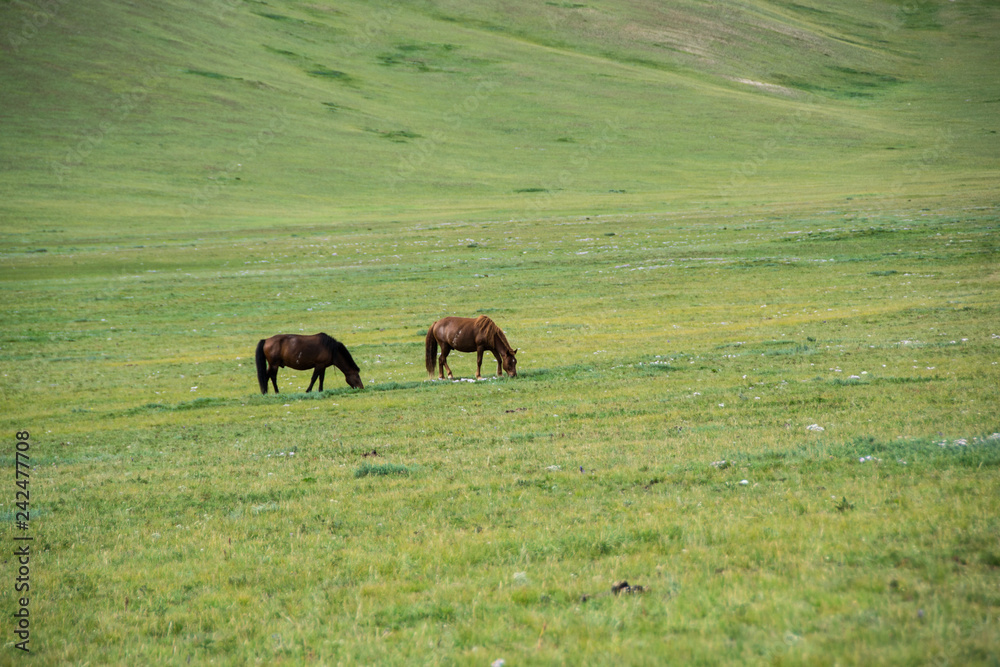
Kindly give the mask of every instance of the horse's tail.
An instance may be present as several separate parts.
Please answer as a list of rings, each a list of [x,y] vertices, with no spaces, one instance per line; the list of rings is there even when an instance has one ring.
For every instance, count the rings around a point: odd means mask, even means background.
[[[425,341],[425,363],[427,371],[432,380],[434,378],[438,344],[434,332],[433,324],[429,329]]]
[[[261,339],[257,345],[255,354],[258,380],[262,394],[267,394],[268,385],[267,360],[264,351],[265,340]]]

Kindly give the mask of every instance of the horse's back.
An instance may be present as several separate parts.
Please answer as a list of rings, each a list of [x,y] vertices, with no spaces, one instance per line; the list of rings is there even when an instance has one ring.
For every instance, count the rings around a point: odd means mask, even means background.
[[[277,344],[287,344],[292,343],[306,345],[318,345],[326,339],[331,338],[326,334],[321,332],[316,334],[309,335],[297,334],[277,334],[265,340],[268,341],[273,341]]]
[[[488,346],[492,339],[491,330],[497,328],[491,319],[484,315],[474,318],[451,316],[445,317],[435,322],[430,330],[439,342],[446,343],[451,347],[461,352],[474,351],[485,342]]]
[[[288,334],[277,334],[265,340],[264,352],[273,363],[290,367],[297,370],[302,370],[314,367],[316,363],[324,361],[327,355],[324,339],[329,337],[323,333],[310,335]]]
[[[285,348],[289,344],[293,344],[295,340],[302,337],[294,334],[276,334],[266,339],[264,343],[265,347],[265,351],[271,350],[269,351],[279,352]]]
[[[453,336],[456,332],[468,330],[473,330],[476,319],[456,316],[449,316],[438,320],[432,325],[432,329],[439,340]]]
[[[445,327],[458,325],[459,326],[466,326],[475,322],[475,318],[471,318],[456,316],[448,316],[437,320],[434,324],[435,327]]]

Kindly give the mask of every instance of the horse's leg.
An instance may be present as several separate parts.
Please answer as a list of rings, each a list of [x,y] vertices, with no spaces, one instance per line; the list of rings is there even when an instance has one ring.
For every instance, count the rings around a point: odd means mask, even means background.
[[[278,386],[276,380],[277,375],[279,367],[278,365],[274,365],[269,368],[268,373],[270,381],[273,385],[274,391],[276,394],[279,393]]]
[[[309,385],[306,391],[307,393],[312,391],[313,386],[319,376],[320,371],[318,366],[316,367],[313,374]],[[320,390],[323,388],[321,383]]]
[[[483,348],[477,348],[477,362],[476,379],[479,380],[481,379],[481,367],[483,358],[484,350]]]
[[[451,349],[445,342],[441,346],[441,354],[439,360],[439,378],[444,380],[444,372],[447,368],[448,378],[453,379],[452,371],[448,365],[446,359]]]
[[[321,392],[323,391],[323,385],[325,377],[325,373],[326,367],[322,367],[324,368],[318,370],[319,374],[319,384],[318,391]]]
[[[501,357],[494,349],[493,353],[497,361],[497,377],[502,377],[502,364]]]

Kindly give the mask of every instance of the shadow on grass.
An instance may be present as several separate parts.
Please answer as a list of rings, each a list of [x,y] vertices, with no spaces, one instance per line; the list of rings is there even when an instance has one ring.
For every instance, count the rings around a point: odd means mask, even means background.
[[[350,396],[362,393],[374,393],[394,391],[433,391],[436,383],[420,381],[410,382],[388,382],[368,385],[364,390],[358,390],[348,387],[309,392],[288,392],[275,394],[271,393],[266,395],[256,394],[246,397],[201,397],[188,401],[183,401],[175,404],[163,403],[149,403],[124,410],[125,415],[147,414],[162,412],[178,412],[211,408],[265,405],[283,405],[290,402],[323,400],[329,398]],[[448,382],[439,384],[453,384]]]
[[[125,410],[123,414],[130,415],[145,414],[163,412],[179,412],[202,409],[254,405],[275,405],[298,401],[321,400],[325,398],[350,394],[358,390],[348,388],[332,390],[326,390],[322,392],[313,392],[285,393],[262,395],[256,395],[249,397],[203,397],[175,404],[161,403],[150,403]]]
[[[369,384],[362,390],[345,387],[313,392],[294,392],[261,394],[239,397],[200,397],[174,404],[166,403],[149,403],[127,409],[122,413],[128,416],[229,407],[268,405],[282,405],[293,402],[323,400],[328,398],[345,397],[361,393],[372,393],[402,391],[417,392],[439,391],[443,387],[466,384],[488,384],[496,382],[535,382],[593,380],[608,376],[609,370],[606,366],[574,364],[559,367],[524,370],[515,378],[488,375],[477,381],[472,378],[460,377],[453,380],[424,380],[400,382],[396,381]],[[656,361],[640,363],[638,368],[620,367],[616,375],[633,374],[640,377],[693,370],[685,366],[676,366]]]
[[[365,462],[354,471],[354,478],[360,478],[370,476],[375,476],[379,477],[386,476],[409,476],[415,470],[404,465],[391,463],[371,463]]]
[[[563,366],[552,368],[540,368],[528,370],[520,372],[517,379],[521,380],[536,381],[541,381],[565,379],[573,380],[578,379],[595,378],[604,374],[604,369],[595,366],[580,364],[575,364],[571,365]]]

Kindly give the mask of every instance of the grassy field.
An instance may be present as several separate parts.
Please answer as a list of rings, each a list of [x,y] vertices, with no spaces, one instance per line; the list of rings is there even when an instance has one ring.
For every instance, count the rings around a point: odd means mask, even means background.
[[[998,9],[993,2],[671,3],[237,2],[205,3],[1,3],[0,272],[5,298],[0,394],[8,484],[0,496],[4,549],[0,607],[9,620],[18,609],[16,537],[31,535],[30,648],[38,664],[753,664],[997,664],[1000,554],[1000,290],[998,286]],[[422,337],[435,318],[489,314],[519,349],[518,378],[473,382],[474,354],[448,358],[460,382],[427,382]],[[259,395],[252,355],[258,340],[272,334],[323,331],[343,341],[361,367],[365,390],[351,390],[332,369],[324,393],[304,393],[310,374],[281,370],[281,394]],[[17,527],[15,433],[30,430],[30,527]],[[21,662],[11,624],[5,623],[0,663]],[[640,591],[611,592],[624,579]]]

